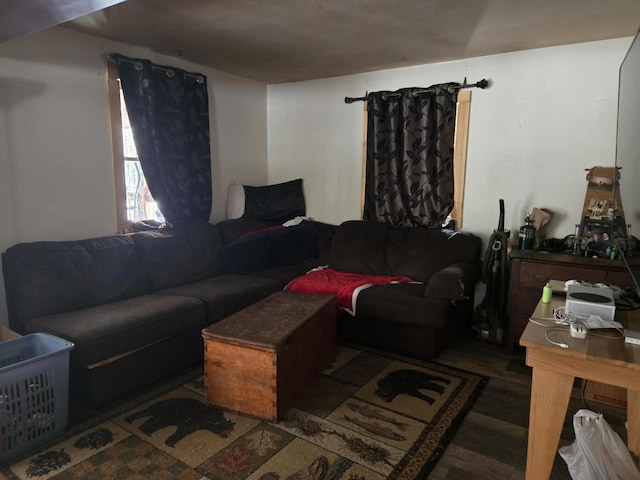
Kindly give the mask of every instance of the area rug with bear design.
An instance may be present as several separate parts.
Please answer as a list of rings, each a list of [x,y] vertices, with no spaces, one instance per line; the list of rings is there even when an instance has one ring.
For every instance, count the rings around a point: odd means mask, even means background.
[[[116,408],[95,420],[67,430],[55,444],[44,447],[0,470],[8,479],[193,479],[256,480],[313,479],[405,479],[426,478],[487,382],[489,378],[454,368],[373,350],[340,346],[335,360],[287,415],[277,423],[266,422],[205,404],[202,374],[170,388],[159,389],[124,407]]]

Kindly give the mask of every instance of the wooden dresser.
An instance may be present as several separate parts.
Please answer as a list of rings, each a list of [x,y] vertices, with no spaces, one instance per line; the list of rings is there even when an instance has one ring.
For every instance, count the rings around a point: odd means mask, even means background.
[[[621,260],[610,261],[606,259],[582,257],[564,253],[551,253],[528,250],[514,250],[510,251],[511,269],[511,277],[509,301],[509,314],[507,340],[507,347],[511,352],[517,344],[527,324],[529,318],[541,298],[543,285],[550,279],[564,281],[572,279],[581,280],[593,283],[606,282],[622,287],[633,286],[633,281]],[[636,271],[637,258],[633,258],[634,272]]]

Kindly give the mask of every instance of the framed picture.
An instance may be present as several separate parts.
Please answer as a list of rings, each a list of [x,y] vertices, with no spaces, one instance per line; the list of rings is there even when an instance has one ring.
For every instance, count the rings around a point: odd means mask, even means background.
[[[626,226],[623,218],[618,217],[613,220],[603,220],[586,217],[582,221],[579,232],[581,250],[585,252],[587,256],[596,256],[604,258],[610,258],[611,251],[615,248],[614,239],[620,241],[626,238]]]

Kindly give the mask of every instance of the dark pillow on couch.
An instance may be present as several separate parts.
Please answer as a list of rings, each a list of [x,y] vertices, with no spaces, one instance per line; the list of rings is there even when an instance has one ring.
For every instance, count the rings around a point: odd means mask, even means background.
[[[304,222],[296,226],[262,230],[245,236],[224,246],[223,253],[225,266],[230,273],[243,274],[278,266],[294,264],[318,256],[318,247],[317,243],[318,231],[311,225]]]
[[[302,178],[278,184],[257,187],[249,186],[244,186],[245,198],[245,204],[244,213],[242,218],[250,218],[271,221],[281,221],[283,222],[298,216],[305,216],[306,210],[304,195],[302,187]]]
[[[388,274],[387,261],[386,256],[389,231],[392,227],[387,224],[366,221],[351,220],[342,223],[336,230],[332,240],[330,252],[330,267],[337,270],[348,272],[364,274],[384,275]]]

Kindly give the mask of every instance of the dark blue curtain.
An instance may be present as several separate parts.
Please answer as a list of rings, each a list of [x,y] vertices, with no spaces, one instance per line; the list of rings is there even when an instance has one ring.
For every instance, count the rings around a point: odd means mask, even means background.
[[[426,88],[407,88],[393,92],[387,91],[375,92],[368,95],[367,144],[363,219],[396,225],[440,227],[454,207],[453,150],[458,83],[436,85]]]
[[[121,84],[140,162],[151,193],[168,223],[175,226],[210,220],[212,193],[207,81],[205,76],[170,67],[155,65],[147,60],[133,59],[119,55],[111,55],[117,60]]]

